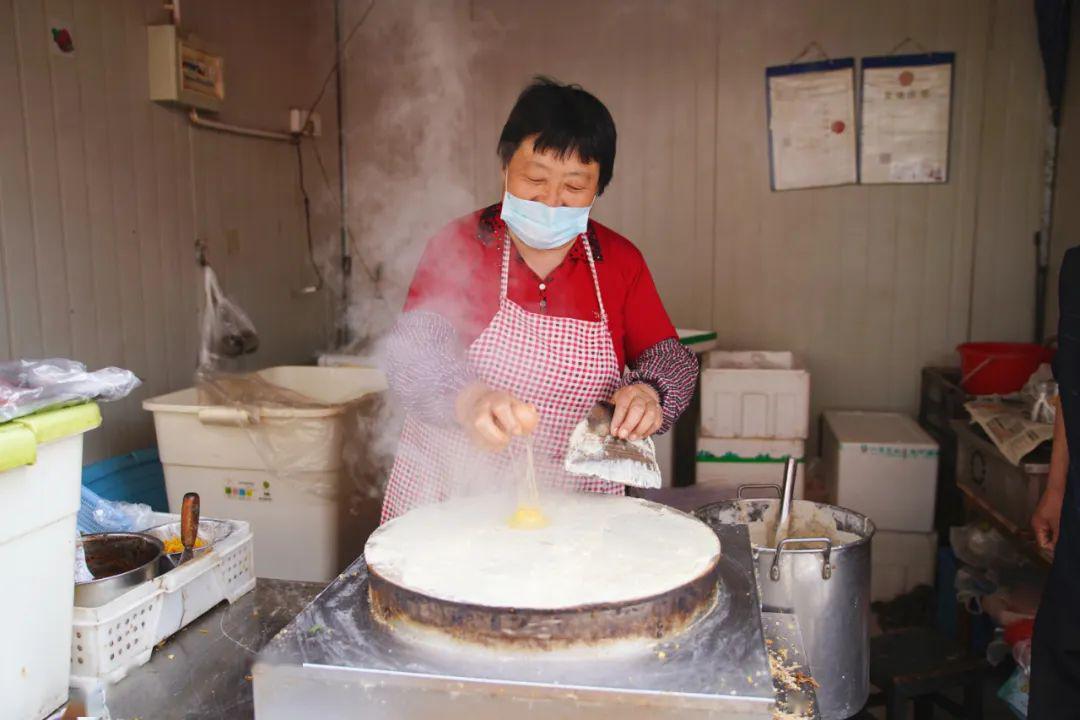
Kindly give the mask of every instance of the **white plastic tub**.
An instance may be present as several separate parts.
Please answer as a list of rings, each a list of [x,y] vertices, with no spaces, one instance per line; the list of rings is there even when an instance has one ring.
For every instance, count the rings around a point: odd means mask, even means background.
[[[379,497],[345,477],[342,448],[355,440],[355,423],[349,424],[350,413],[365,411],[354,402],[387,389],[385,376],[377,369],[352,367],[274,367],[258,373],[264,380],[325,404],[321,407],[227,406],[202,404],[194,387],[145,401],[144,408],[153,412],[170,509],[178,513],[184,492],[199,492],[204,516],[225,517],[250,522],[254,534],[256,573],[260,577],[327,582],[361,551],[364,538],[377,522]]]
[[[68,673],[73,606],[76,517],[80,502],[83,434],[101,423],[98,407],[91,403],[47,412],[0,424],[0,505],[5,519],[0,524],[0,576],[4,583],[0,598],[0,692],[5,720],[39,720],[64,703],[68,696]]]
[[[764,351],[712,351],[702,358],[701,397],[701,434],[707,437],[722,438],[794,439],[807,439],[809,432],[809,406],[810,378],[793,353]]]

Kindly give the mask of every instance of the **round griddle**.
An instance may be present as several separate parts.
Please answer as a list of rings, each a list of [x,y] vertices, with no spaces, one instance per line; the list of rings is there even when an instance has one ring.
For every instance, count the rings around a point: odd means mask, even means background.
[[[403,625],[459,641],[487,646],[542,650],[549,650],[637,639],[662,639],[681,632],[710,609],[716,603],[720,556],[718,552],[714,557],[701,559],[701,571],[669,588],[614,602],[600,602],[554,607],[515,607],[473,602],[466,598],[439,597],[381,571],[377,563],[369,563],[369,597],[372,613],[377,619],[394,626]],[[643,503],[658,512],[679,517],[679,521],[696,521],[691,516],[642,500],[607,496],[602,502]],[[448,501],[441,509],[453,514],[457,501]],[[634,572],[633,563],[627,563],[627,573]],[[431,518],[432,507],[425,510]]]

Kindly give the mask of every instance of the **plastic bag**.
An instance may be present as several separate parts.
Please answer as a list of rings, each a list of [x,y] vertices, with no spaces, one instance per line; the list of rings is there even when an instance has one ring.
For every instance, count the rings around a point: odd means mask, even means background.
[[[141,531],[154,525],[154,511],[149,505],[108,500],[99,496],[84,485],[81,489],[80,507],[77,518],[77,528],[82,533],[121,532]]]
[[[254,326],[247,314],[236,304],[225,296],[218,282],[216,274],[207,263],[203,266],[204,278],[205,306],[203,312],[200,358],[200,368],[217,368],[221,358],[235,358],[255,352],[259,346],[259,339]]]
[[[74,581],[77,583],[93,581],[94,577],[90,571],[86,563],[84,547],[80,541],[80,533],[76,529],[74,576]]]
[[[212,268],[204,263],[205,304],[202,317],[200,363],[194,376],[200,405],[215,406],[205,416],[221,424],[244,428],[254,448],[266,467],[276,478],[301,481],[304,489],[325,497],[333,496],[338,490],[332,475],[318,471],[324,464],[320,459],[339,448],[342,440],[336,433],[327,433],[326,424],[317,414],[294,411],[319,410],[330,407],[287,388],[272,384],[256,373],[235,372],[239,367],[230,361],[257,350],[259,342],[254,325],[240,306],[226,297]],[[264,497],[270,490],[263,486]]]
[[[1022,396],[1028,408],[1028,417],[1033,421],[1052,425],[1055,421],[1056,411],[1054,400],[1058,394],[1058,386],[1054,379],[1051,366],[1044,363],[1032,374],[1021,391]]]
[[[977,522],[950,528],[950,544],[957,558],[966,564],[983,569],[999,569],[1024,565],[1026,561],[1005,537],[993,528]]]
[[[1028,711],[1030,677],[1022,668],[1018,667],[998,691],[998,697],[1006,703],[1009,707],[1019,718],[1026,719]]]
[[[125,397],[142,383],[133,372],[114,367],[88,372],[86,366],[76,361],[59,358],[37,360],[22,359],[0,363],[0,422],[4,422],[48,408],[95,399],[111,401]]]
[[[1031,639],[1027,638],[1015,644],[1012,648],[1012,657],[1022,671],[1026,673],[1030,673],[1031,661]]]
[[[954,585],[957,601],[971,614],[979,616],[982,612],[982,599],[996,591],[997,587],[994,583],[986,578],[978,569],[967,567],[962,567],[957,570],[954,580]]]

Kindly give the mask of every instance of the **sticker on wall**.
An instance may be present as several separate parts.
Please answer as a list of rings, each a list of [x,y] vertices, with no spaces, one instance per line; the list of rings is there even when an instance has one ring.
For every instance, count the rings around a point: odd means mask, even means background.
[[[843,185],[857,182],[857,148],[855,125],[854,58],[845,58],[770,67],[766,69],[766,92],[770,163],[770,182],[773,190],[782,190]]]
[[[70,57],[74,57],[75,51],[75,47],[74,34],[71,23],[60,19],[52,18],[48,24],[48,41],[50,52],[53,56]]]
[[[895,55],[863,58],[862,63],[860,179],[863,184],[902,183],[946,183],[948,178],[951,103],[954,53],[925,53],[914,55]]]

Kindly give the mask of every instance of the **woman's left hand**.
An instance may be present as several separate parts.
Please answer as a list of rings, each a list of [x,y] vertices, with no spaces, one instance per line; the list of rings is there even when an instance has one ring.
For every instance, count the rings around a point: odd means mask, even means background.
[[[611,434],[622,439],[636,440],[651,436],[659,429],[663,421],[659,395],[650,384],[638,383],[625,386],[616,391],[611,400],[615,407],[611,427]]]

